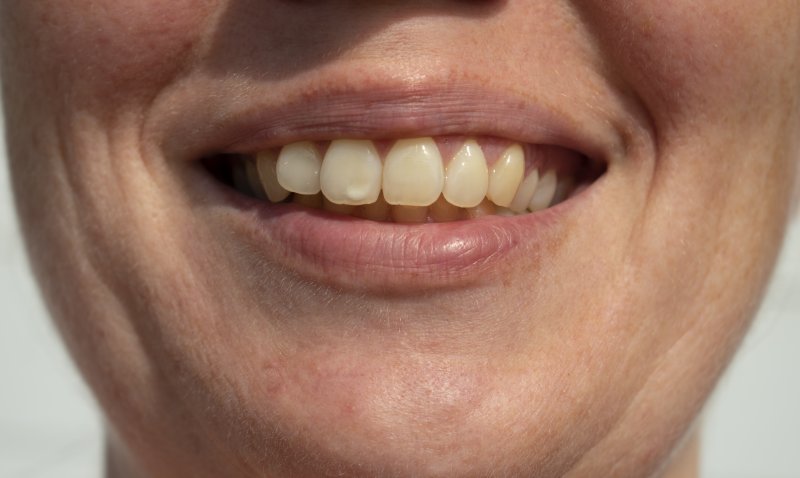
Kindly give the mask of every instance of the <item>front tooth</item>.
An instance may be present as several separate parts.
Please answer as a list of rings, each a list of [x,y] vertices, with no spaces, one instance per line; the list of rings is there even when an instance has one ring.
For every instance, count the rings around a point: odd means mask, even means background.
[[[464,208],[471,208],[480,204],[486,196],[489,182],[489,175],[483,151],[476,141],[468,140],[448,164],[446,171],[446,177],[443,194],[447,201],[456,206]]]
[[[296,193],[308,195],[316,194],[321,190],[319,177],[322,160],[321,154],[313,143],[306,141],[288,144],[283,147],[278,158],[277,167],[277,179],[281,186],[287,190]]]
[[[444,185],[444,169],[441,156],[435,141],[431,138],[398,140],[386,156],[383,173],[383,195],[388,203],[394,205],[417,206],[427,206],[435,202],[442,192]]]
[[[528,208],[530,211],[535,212],[549,207],[555,195],[557,186],[557,177],[555,171],[550,170],[541,178],[535,192],[530,201]]]
[[[382,165],[376,149],[372,141],[364,140],[336,140],[331,143],[323,160],[320,172],[320,179],[321,191],[329,201],[337,204],[358,205],[369,204],[375,202],[380,194],[381,188]]]
[[[522,213],[527,212],[527,209],[536,190],[539,179],[538,171],[534,168],[528,175],[519,187],[509,208],[516,213]]]
[[[279,184],[276,171],[277,161],[277,154],[273,151],[266,151],[258,154],[256,164],[259,178],[269,200],[273,202],[280,202],[286,199],[290,193]]]
[[[514,200],[517,191],[524,177],[525,162],[524,151],[521,145],[515,144],[508,148],[497,162],[493,166],[490,175],[487,196],[492,202],[499,206],[508,208]]]

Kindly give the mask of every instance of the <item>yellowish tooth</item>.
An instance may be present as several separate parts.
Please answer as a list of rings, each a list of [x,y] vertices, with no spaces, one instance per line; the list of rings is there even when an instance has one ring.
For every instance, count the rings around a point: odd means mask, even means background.
[[[268,198],[262,186],[255,160],[247,157],[244,162],[245,171],[250,190],[260,199],[268,199]]]
[[[551,170],[542,176],[530,201],[528,208],[530,211],[535,212],[549,207],[555,195],[557,184],[557,177],[555,171]]]
[[[352,215],[355,211],[357,207],[350,205],[333,203],[325,197],[323,197],[323,203],[322,208],[327,211],[343,215]]]
[[[273,151],[266,151],[258,154],[256,165],[259,178],[269,200],[273,202],[280,202],[286,199],[290,193],[279,184],[276,171],[277,161],[277,153]]]
[[[330,145],[323,160],[320,172],[320,181],[321,191],[330,202],[338,204],[353,205],[369,204],[376,201],[381,191],[382,165],[377,151],[372,141],[364,140],[335,140]]]
[[[466,218],[465,210],[450,203],[441,195],[429,208],[429,214],[433,221],[438,222],[448,222],[461,220]]]
[[[373,203],[365,205],[359,207],[357,213],[358,217],[375,221],[388,221],[391,217],[391,206],[387,203],[382,195],[380,195],[377,201]]]
[[[423,206],[414,206],[394,205],[392,208],[392,217],[395,222],[400,223],[423,223],[427,222],[428,212],[428,208]]]
[[[312,195],[294,194],[292,199],[294,203],[310,208],[319,209],[322,207],[323,201],[323,197],[321,193],[316,194]]]
[[[538,171],[534,168],[524,180],[519,187],[513,201],[508,207],[517,214],[526,212],[532,198],[536,190],[539,179]]]
[[[485,198],[480,204],[475,207],[466,210],[467,214],[470,219],[474,219],[486,216],[493,215],[496,213],[496,206],[492,202]]]
[[[418,138],[397,141],[386,156],[383,173],[383,195],[388,203],[394,205],[417,206],[427,206],[435,202],[442,192],[444,185],[444,169],[441,156],[435,141],[431,138]]]
[[[313,143],[308,141],[303,141],[290,144],[283,147],[279,155],[277,165],[277,179],[281,186],[291,192],[307,195],[313,195],[321,191],[319,176],[322,162],[321,154]]]
[[[445,182],[443,193],[448,202],[459,207],[466,208],[474,207],[480,204],[486,196],[489,182],[489,174],[484,155],[482,149],[475,140],[469,139],[447,165]]]
[[[572,176],[566,176],[564,177],[559,177],[557,184],[556,189],[551,205],[556,205],[564,201],[568,198],[574,187],[574,180]]]
[[[525,162],[525,155],[522,146],[518,144],[514,144],[506,150],[498,161],[492,166],[489,179],[489,184],[487,196],[494,204],[507,208],[512,204],[520,185],[524,178]]]

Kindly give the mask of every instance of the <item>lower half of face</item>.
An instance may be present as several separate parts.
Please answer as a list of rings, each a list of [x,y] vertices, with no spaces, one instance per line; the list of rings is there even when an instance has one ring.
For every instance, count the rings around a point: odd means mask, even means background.
[[[643,2],[436,2],[365,6],[316,3],[181,0],[165,6],[153,1],[91,8],[88,2],[3,6],[4,91],[15,192],[33,263],[54,318],[103,407],[120,453],[147,476],[249,476],[646,476],[663,471],[748,326],[780,245],[796,173],[799,83],[798,10],[790,2],[765,13],[744,2],[710,2],[701,21],[687,1],[658,6]]]

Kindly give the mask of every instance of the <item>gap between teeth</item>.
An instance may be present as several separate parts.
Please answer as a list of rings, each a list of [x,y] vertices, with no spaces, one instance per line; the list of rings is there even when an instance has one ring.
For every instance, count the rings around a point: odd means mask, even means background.
[[[538,211],[555,205],[567,199],[575,191],[575,178],[568,174],[558,174],[553,168],[540,171],[534,167],[526,168],[526,153],[522,145],[516,143],[504,148],[490,166],[481,146],[475,139],[466,139],[450,158],[443,159],[435,139],[427,138],[397,140],[382,159],[373,141],[341,139],[332,141],[324,155],[315,143],[306,141],[289,144],[280,149],[261,152],[234,165],[233,176],[235,185],[239,190],[273,202],[291,201],[306,206],[373,220],[409,223],[453,221],[490,215],[515,215]]]

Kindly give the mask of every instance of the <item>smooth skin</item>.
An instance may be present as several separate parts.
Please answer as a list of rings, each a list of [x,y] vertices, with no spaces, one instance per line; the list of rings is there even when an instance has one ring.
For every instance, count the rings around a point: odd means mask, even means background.
[[[486,1],[42,0],[0,3],[3,90],[14,191],[32,262],[53,318],[107,417],[110,478],[345,476],[608,477],[697,477],[695,423],[706,399],[736,349],[756,311],[782,239],[797,182],[800,129],[800,3],[789,0],[763,3],[740,0],[677,1],[623,0]],[[273,103],[299,90],[345,86],[359,92],[380,85],[422,93],[443,84],[503,92],[560,110],[615,149],[607,174],[574,213],[564,215],[559,237],[547,251],[533,247],[475,281],[424,292],[395,282],[385,294],[305,279],[266,258],[235,225],[239,216],[203,195],[194,163],[177,158],[202,140],[191,135],[232,108]]]

